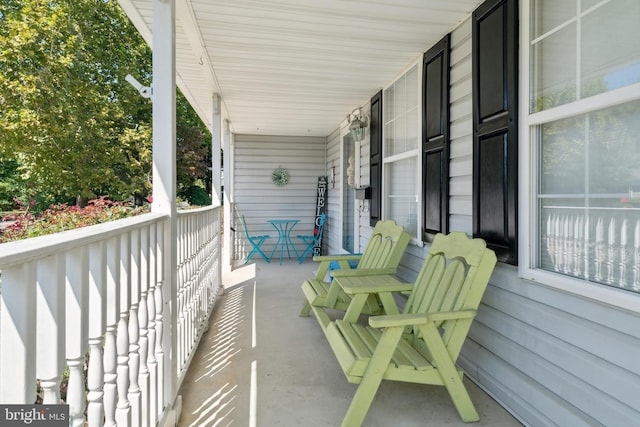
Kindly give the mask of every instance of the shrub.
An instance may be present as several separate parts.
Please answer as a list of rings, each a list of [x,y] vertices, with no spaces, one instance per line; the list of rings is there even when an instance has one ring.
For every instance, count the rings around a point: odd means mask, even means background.
[[[127,203],[108,201],[104,195],[103,197],[89,201],[86,207],[71,206],[64,204],[52,205],[41,214],[36,215],[29,211],[34,202],[29,205],[20,204],[20,212],[4,217],[2,221],[16,221],[0,231],[0,243],[34,237],[97,224],[115,220],[139,214],[146,210],[142,208],[134,208]]]
[[[190,205],[203,206],[207,206],[211,204],[211,199],[204,189],[202,187],[195,185],[191,185],[184,190],[181,195],[188,201]]]

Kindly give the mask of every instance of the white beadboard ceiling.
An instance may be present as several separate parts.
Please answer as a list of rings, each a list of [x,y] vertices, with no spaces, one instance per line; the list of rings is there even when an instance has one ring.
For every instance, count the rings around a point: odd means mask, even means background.
[[[354,108],[363,105],[378,91],[388,84],[432,45],[466,18],[482,1],[474,0],[176,0],[176,16],[177,83],[179,87],[209,127],[211,122],[213,93],[219,93],[230,122],[231,132],[241,134],[329,136]],[[118,0],[122,7],[147,42],[151,41],[152,0]]]

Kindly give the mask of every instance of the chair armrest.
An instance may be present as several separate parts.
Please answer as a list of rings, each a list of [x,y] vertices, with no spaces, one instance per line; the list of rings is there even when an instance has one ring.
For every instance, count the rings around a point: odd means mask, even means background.
[[[359,294],[366,293],[368,294],[384,292],[395,292],[408,291],[412,289],[413,285],[412,283],[406,283],[402,282],[390,275],[378,275],[374,276],[357,276],[353,277],[345,276],[337,276],[335,279],[339,286],[348,294]]]
[[[476,310],[463,310],[459,311],[454,311],[430,313],[412,314],[385,315],[381,316],[374,316],[369,318],[369,326],[377,328],[406,326],[426,324],[430,322],[438,322],[446,320],[473,318],[476,314]]]
[[[477,312],[476,310],[460,310],[458,311],[452,311],[429,313],[426,314],[428,322],[438,322],[447,320],[462,319],[474,318]]]
[[[319,256],[315,256],[313,257],[313,261],[317,262],[334,261],[342,261],[357,260],[361,259],[361,255],[323,255]]]
[[[331,273],[332,277],[336,278],[341,277],[351,277],[374,276],[379,276],[384,275],[386,276],[394,274],[396,270],[393,268],[381,268],[379,269],[351,269],[333,270]]]

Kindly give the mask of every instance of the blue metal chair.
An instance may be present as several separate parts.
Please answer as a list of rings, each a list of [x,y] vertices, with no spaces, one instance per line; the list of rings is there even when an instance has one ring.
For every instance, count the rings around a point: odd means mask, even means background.
[[[267,238],[271,237],[268,235],[250,236],[246,223],[244,215],[241,216],[246,238],[253,248],[246,258],[245,260],[245,264],[248,263],[255,253],[260,254],[264,260],[268,263],[270,262],[269,257],[262,251],[261,247]]]
[[[320,217],[318,227],[317,234],[311,235],[297,235],[297,238],[301,239],[305,243],[306,247],[302,253],[298,256],[299,263],[303,263],[305,258],[311,253],[315,247],[320,246],[322,239],[326,216],[323,212]]]

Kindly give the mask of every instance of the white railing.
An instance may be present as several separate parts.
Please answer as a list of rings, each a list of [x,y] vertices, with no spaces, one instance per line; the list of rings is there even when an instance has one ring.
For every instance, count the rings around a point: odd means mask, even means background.
[[[247,248],[248,243],[245,237],[245,231],[242,224],[241,218],[241,214],[238,209],[236,204],[232,202],[230,210],[232,214],[230,220],[230,228],[233,234],[232,238],[231,253],[230,259],[235,262],[245,259],[248,253]]]
[[[221,267],[220,263],[222,242],[220,231],[222,226],[220,213],[221,209],[202,208],[201,209],[178,212],[178,241],[177,252],[178,292],[177,296],[178,304],[178,326],[177,331],[178,353],[178,376],[180,383],[202,334],[207,328],[209,315],[213,307],[214,300],[221,284]]]
[[[70,425],[81,426],[87,421],[89,426],[155,426],[164,418],[176,396],[165,395],[167,390],[178,390],[166,384],[179,384],[205,325],[220,283],[219,208],[207,208],[177,214],[177,283],[173,287],[164,277],[163,251],[168,217],[156,214],[148,214],[76,230],[0,245],[1,294],[0,317],[0,404],[32,404],[40,395],[43,404],[57,404],[64,397],[70,411]],[[178,324],[171,324],[171,300],[178,301]],[[178,358],[177,372],[171,372],[171,357]],[[173,330],[176,334],[176,340],[167,339]],[[66,396],[60,389],[66,383]]]
[[[542,230],[544,246],[541,256],[542,267],[561,273],[638,292],[640,292],[640,209],[592,208],[588,210],[562,207],[547,207],[544,211],[545,215]]]

